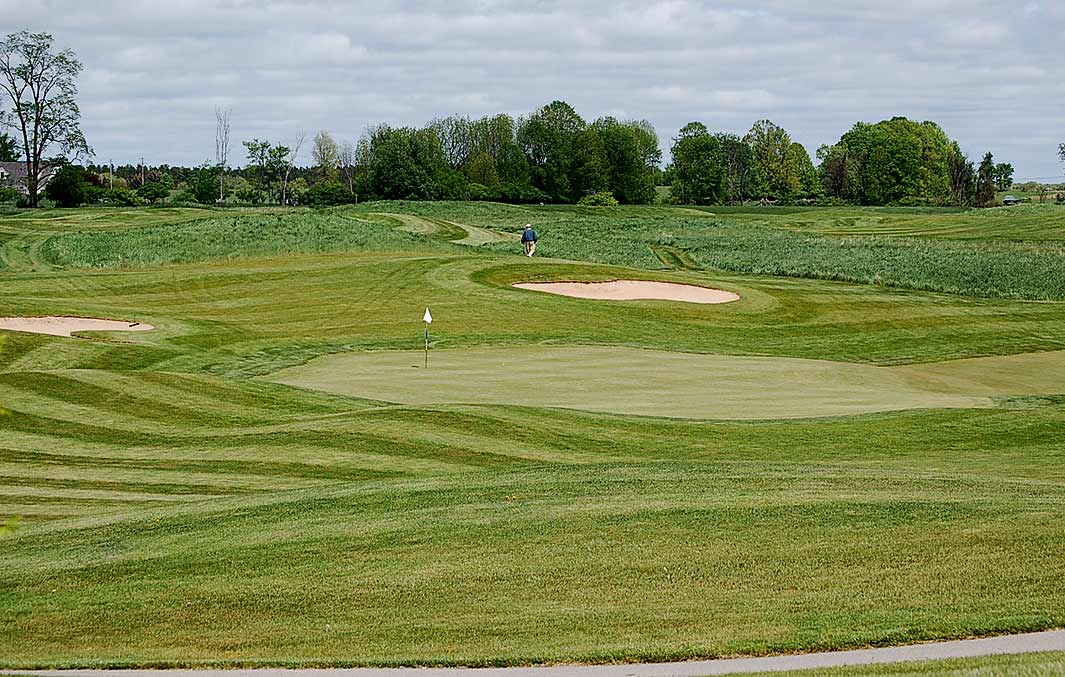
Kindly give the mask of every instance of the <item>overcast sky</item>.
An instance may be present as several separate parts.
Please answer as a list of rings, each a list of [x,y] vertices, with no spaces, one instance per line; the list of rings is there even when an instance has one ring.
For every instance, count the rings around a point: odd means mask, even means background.
[[[73,48],[86,67],[79,82],[83,128],[100,161],[197,164],[213,156],[214,107],[232,106],[234,141],[257,137],[290,143],[299,131],[329,130],[340,139],[355,140],[368,124],[421,125],[433,117],[449,114],[525,113],[556,98],[570,102],[588,121],[602,115],[651,120],[664,146],[684,123],[698,119],[714,130],[744,133],[756,119],[767,117],[783,126],[813,154],[821,144],[834,142],[857,120],[874,122],[897,115],[937,121],[973,158],[988,150],[1017,168],[1016,178],[1061,177],[1064,172],[1054,150],[1065,138],[1065,0],[810,0],[751,0],[732,2],[577,2],[482,0],[353,2],[245,0],[0,0],[0,31],[26,29],[53,33],[58,46]]]

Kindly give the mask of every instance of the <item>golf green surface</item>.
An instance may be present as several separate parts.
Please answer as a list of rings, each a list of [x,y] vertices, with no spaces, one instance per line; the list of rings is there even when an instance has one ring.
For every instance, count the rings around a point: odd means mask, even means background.
[[[909,409],[940,408],[974,408],[994,406],[992,396],[1054,394],[1065,381],[1065,352],[1053,352],[897,367],[881,367],[811,359],[706,355],[616,347],[535,345],[531,346],[430,350],[430,368],[424,369],[422,351],[381,351],[329,355],[270,376],[271,381],[375,400],[423,406],[453,403],[499,403],[640,415],[703,419],[766,419],[831,416]]]

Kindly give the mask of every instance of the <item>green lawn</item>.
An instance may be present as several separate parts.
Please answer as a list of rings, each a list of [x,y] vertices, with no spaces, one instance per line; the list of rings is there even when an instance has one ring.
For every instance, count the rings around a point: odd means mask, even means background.
[[[857,647],[1065,626],[1065,449],[1064,302],[1022,299],[1057,294],[1054,279],[1020,267],[1004,278],[997,255],[1028,263],[1065,257],[1033,242],[937,238],[948,262],[984,263],[985,284],[948,293],[913,282],[945,280],[958,272],[914,268],[916,277],[873,285],[854,282],[863,252],[809,277],[748,274],[706,263],[725,229],[737,251],[808,234],[737,211],[724,216],[662,206],[613,210],[473,204],[382,203],[324,211],[96,210],[1,217],[0,315],[85,315],[150,321],[156,331],[68,339],[4,332],[0,344],[0,519],[22,517],[16,534],[0,542],[0,667],[183,665],[515,664],[542,661],[657,660]],[[657,302],[600,303],[513,289],[514,281],[621,279],[678,281],[734,290],[742,300],[719,306]],[[828,224],[811,249],[790,252],[805,267],[834,247],[874,249],[890,239],[832,233]],[[525,222],[537,223],[548,258],[525,259],[511,240]],[[419,369],[424,307],[433,310],[431,369]],[[905,271],[924,251],[908,235],[892,271]],[[929,220],[987,216],[914,210],[882,213]],[[850,210],[857,220],[882,212]]]
[[[818,669],[765,673],[758,673],[757,677],[845,677],[874,675],[878,677],[902,677],[912,675],[921,675],[941,677],[996,677],[1002,675],[1010,675],[1014,677],[1056,677],[1065,673],[1065,652],[1048,652],[975,658],[939,660],[883,665],[864,665],[825,669]],[[749,676],[755,673],[743,673]]]

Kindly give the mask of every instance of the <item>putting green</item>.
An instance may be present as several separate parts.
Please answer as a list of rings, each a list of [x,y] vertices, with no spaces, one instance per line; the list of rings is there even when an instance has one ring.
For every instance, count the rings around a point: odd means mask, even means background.
[[[451,403],[504,403],[640,415],[709,419],[764,419],[831,416],[921,408],[977,408],[994,406],[992,397],[1002,395],[1045,394],[1065,391],[1065,353],[1057,352],[896,367],[883,367],[808,359],[703,355],[618,347],[534,346],[435,350],[430,353],[430,369],[422,369],[422,351],[390,351],[336,354],[275,373],[270,379],[285,384],[403,404],[428,405]]]

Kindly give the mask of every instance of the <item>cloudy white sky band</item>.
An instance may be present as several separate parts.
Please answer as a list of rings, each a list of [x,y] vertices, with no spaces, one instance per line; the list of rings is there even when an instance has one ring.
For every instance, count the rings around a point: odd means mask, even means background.
[[[556,98],[568,101],[588,120],[605,114],[650,119],[665,146],[683,123],[700,119],[712,129],[744,133],[755,119],[768,116],[811,150],[836,140],[857,120],[874,121],[897,115],[938,121],[973,157],[988,150],[1016,166],[1018,178],[1063,176],[1054,150],[1065,136],[1065,1],[1007,2],[999,0],[858,0],[710,2],[576,2],[484,0],[339,2],[328,0],[124,0],[118,1],[0,0],[0,24],[6,32],[23,28],[51,32],[59,45],[73,47],[86,66],[80,84],[83,128],[100,161],[196,164],[213,156],[214,106],[232,106],[234,138],[290,141],[301,131],[327,130],[353,141],[370,123],[419,125],[445,114],[525,113]]]

